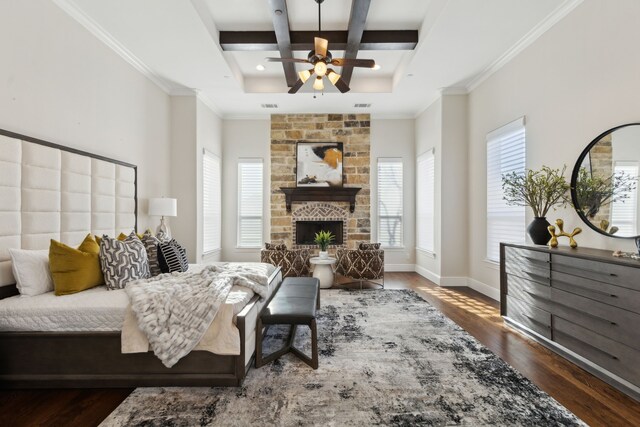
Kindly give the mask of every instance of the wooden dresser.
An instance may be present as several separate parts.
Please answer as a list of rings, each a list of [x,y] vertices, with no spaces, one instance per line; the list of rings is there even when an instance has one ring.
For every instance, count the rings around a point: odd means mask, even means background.
[[[571,249],[561,247],[554,249],[538,246],[528,246],[501,244],[501,313],[507,323],[523,332],[634,398],[640,401],[640,261],[612,256],[612,251],[584,248]]]

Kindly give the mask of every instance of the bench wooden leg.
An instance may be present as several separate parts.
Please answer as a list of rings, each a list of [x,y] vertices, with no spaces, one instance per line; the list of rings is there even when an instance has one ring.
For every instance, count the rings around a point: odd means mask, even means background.
[[[311,331],[312,349],[312,362],[311,367],[314,369],[318,369],[319,362],[318,359],[318,349],[317,330],[316,319],[313,319],[310,326]]]

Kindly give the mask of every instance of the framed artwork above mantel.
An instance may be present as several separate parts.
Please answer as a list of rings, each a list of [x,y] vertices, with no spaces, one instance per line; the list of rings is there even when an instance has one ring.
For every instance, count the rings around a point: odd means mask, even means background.
[[[298,142],[296,149],[296,187],[343,187],[343,143],[339,142]]]

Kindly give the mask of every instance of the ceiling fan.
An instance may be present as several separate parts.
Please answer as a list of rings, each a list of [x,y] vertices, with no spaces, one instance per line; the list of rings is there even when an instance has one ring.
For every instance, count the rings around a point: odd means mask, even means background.
[[[333,58],[328,48],[328,40],[321,37],[314,37],[314,49],[309,52],[307,59],[291,58],[265,58],[270,62],[294,62],[311,64],[313,68],[298,72],[299,78],[287,93],[295,94],[312,75],[316,75],[313,85],[314,90],[323,90],[324,86],[323,77],[326,76],[329,81],[342,93],[346,93],[350,90],[349,86],[341,79],[341,75],[337,73],[328,65],[372,68],[376,65],[374,59],[359,59]],[[319,36],[321,36],[321,5],[324,0],[315,0],[318,4]]]

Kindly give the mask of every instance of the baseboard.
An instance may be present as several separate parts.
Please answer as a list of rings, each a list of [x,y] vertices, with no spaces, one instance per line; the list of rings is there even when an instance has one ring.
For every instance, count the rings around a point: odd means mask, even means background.
[[[468,277],[468,286],[473,289],[497,301],[501,300],[500,299],[500,290],[477,280]]]
[[[441,277],[440,282],[440,286],[447,287],[461,287],[468,286],[468,278],[466,277]]]
[[[415,265],[413,264],[385,264],[384,269],[385,267],[385,271],[390,272],[415,272]]]
[[[419,265],[415,265],[414,271],[428,280],[438,285],[440,285],[440,276],[423,267]]]

